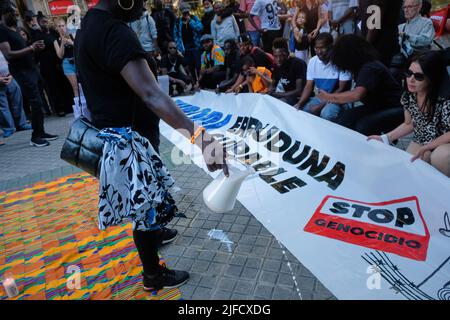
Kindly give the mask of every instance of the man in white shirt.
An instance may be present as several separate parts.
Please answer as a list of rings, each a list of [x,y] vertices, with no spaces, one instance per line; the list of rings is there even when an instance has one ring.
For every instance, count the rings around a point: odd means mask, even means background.
[[[315,50],[317,55],[310,60],[307,71],[307,82],[300,99],[295,107],[300,110],[319,116],[324,119],[335,122],[342,111],[352,107],[349,105],[340,105],[332,103],[328,103],[312,96],[315,87],[322,91],[330,93],[337,93],[346,91],[349,87],[351,83],[352,76],[348,73],[340,71],[330,62],[330,54],[333,44],[333,37],[328,33],[322,33],[317,36],[315,43]]]
[[[254,28],[262,34],[263,48],[265,52],[272,53],[272,46],[274,39],[282,36],[281,25],[278,14],[280,7],[278,0],[256,0],[250,12],[249,21]],[[261,21],[261,25],[259,28],[254,19],[255,15],[259,17]]]

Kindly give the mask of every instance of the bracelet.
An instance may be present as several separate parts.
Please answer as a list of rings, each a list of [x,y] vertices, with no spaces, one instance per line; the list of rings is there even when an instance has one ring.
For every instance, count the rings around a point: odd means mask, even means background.
[[[192,134],[191,140],[191,144],[195,144],[196,139],[201,135],[199,134],[201,134],[206,131],[204,127],[199,127],[195,132],[193,136]]]
[[[28,46],[33,50],[31,51],[35,52],[35,50],[33,46]]]
[[[384,135],[381,135],[382,142],[385,144],[390,145],[390,143],[389,138],[387,134],[382,134]]]

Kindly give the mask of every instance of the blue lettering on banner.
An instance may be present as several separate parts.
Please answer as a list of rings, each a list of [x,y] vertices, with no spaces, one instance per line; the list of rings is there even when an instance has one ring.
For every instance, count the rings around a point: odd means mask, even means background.
[[[247,137],[252,137],[255,142],[263,143],[266,150],[276,153],[282,154],[282,158],[285,164],[293,166],[298,170],[313,178],[317,183],[324,183],[330,189],[334,191],[340,187],[345,177],[345,164],[337,162],[330,169],[326,169],[331,161],[330,157],[299,141],[294,140],[285,132],[269,124],[264,125],[257,118],[238,116],[235,123],[226,131],[232,134],[240,140],[232,139],[218,133],[213,135],[216,140],[223,145],[227,153],[236,157],[239,161],[248,165],[252,165],[256,172],[260,173],[259,177],[281,194],[285,194],[293,190],[308,185],[300,177],[296,176],[285,179],[278,180],[279,176],[287,172],[284,168],[279,168],[270,161],[260,162],[262,157],[259,153],[248,154],[251,150],[243,140]],[[223,113],[215,111],[209,108],[202,108],[177,100],[177,104],[190,119],[202,125],[206,130],[219,129],[229,124],[232,118],[231,113],[224,117]]]
[[[192,121],[200,123],[207,130],[211,130],[220,128],[225,126],[232,120],[232,115],[228,114],[224,119],[223,117],[223,113],[214,111],[209,108],[202,109],[197,106],[190,105],[180,100],[175,101],[180,108]]]

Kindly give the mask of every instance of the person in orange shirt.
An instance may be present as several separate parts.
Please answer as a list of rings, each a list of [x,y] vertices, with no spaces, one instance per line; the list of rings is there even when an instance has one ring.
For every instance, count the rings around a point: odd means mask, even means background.
[[[242,71],[246,78],[243,84],[237,88],[236,93],[242,92],[243,88],[248,89],[248,92],[253,93],[266,93],[272,83],[272,74],[270,70],[264,67],[255,67],[255,63],[251,57],[245,57],[242,62]]]

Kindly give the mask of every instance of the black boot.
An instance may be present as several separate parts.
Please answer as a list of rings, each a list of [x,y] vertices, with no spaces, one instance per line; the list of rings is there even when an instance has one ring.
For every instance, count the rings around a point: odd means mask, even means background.
[[[163,289],[169,289],[178,287],[186,283],[189,278],[189,273],[185,271],[171,270],[161,267],[160,271],[154,275],[148,275],[144,273],[143,278],[144,291],[157,291]]]

